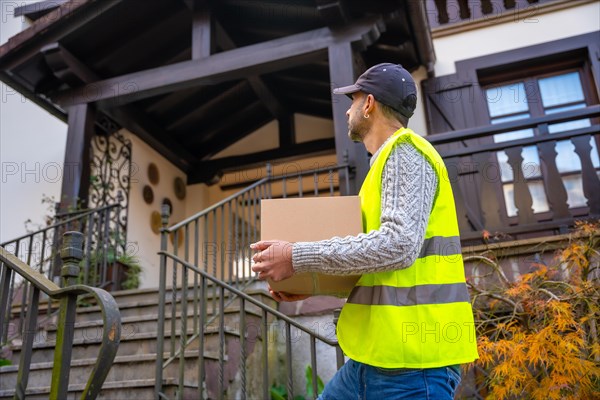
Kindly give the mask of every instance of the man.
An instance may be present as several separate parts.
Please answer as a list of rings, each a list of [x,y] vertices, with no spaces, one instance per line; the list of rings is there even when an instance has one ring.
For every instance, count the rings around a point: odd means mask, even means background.
[[[255,250],[253,271],[258,272],[260,279],[270,278],[277,281],[301,272],[318,272],[335,275],[362,274],[341,312],[337,329],[339,343],[349,360],[325,387],[321,399],[452,399],[460,380],[459,365],[478,359],[472,312],[465,281],[457,221],[452,191],[442,159],[429,142],[406,128],[416,106],[416,86],[410,74],[399,65],[385,63],[374,66],[361,75],[354,85],[335,89],[333,93],[350,95],[353,103],[347,112],[350,138],[354,141],[361,141],[372,156],[371,165],[360,192],[365,234],[314,242],[261,241],[251,246]],[[273,298],[279,301],[294,301],[305,297],[270,291]]]

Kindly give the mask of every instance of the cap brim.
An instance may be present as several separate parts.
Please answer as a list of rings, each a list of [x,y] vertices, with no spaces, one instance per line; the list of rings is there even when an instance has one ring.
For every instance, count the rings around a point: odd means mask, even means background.
[[[333,89],[333,94],[343,94],[348,95],[360,91],[360,89],[355,85],[351,85],[347,86]]]

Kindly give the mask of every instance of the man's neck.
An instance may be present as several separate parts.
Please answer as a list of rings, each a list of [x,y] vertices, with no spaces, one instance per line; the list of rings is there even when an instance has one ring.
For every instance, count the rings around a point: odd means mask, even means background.
[[[364,138],[363,143],[370,154],[374,154],[386,141],[389,137],[393,135],[397,130],[403,127],[401,123],[388,123],[388,121],[384,121],[386,123],[374,124],[371,128],[368,135]]]

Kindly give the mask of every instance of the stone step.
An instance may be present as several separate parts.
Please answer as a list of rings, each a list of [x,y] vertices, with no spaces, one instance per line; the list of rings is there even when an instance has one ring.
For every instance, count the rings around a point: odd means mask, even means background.
[[[117,356],[107,376],[105,383],[126,382],[152,378],[155,374],[156,354],[143,354],[145,355]],[[96,358],[73,360],[71,364],[69,379],[70,385],[85,385],[96,362]],[[34,388],[47,386],[51,382],[53,362],[31,364],[29,376],[28,387]],[[0,384],[0,392],[16,387],[18,370],[18,366],[5,366],[0,368],[1,379]],[[193,376],[197,372],[198,358],[198,353],[193,351],[185,351],[185,365],[186,379],[197,384],[197,378]],[[177,378],[180,360],[176,360],[168,365],[163,372],[164,378]],[[219,353],[205,352],[205,360],[207,367],[218,368]],[[169,353],[164,353],[164,360],[169,359]],[[226,354],[223,360],[227,361]]]
[[[155,379],[141,379],[122,382],[105,382],[97,399],[102,400],[150,400],[154,399],[154,393]],[[26,396],[27,400],[48,400],[50,392],[50,386],[42,386],[44,387],[28,388],[26,392]],[[163,392],[168,398],[172,399],[176,398],[178,387],[176,379],[173,378],[163,379]],[[69,385],[67,400],[79,400],[85,386],[83,383],[76,385]],[[197,385],[186,384],[184,388],[184,395],[181,400],[198,400],[197,392]],[[14,388],[6,390],[0,390],[0,400],[12,400],[15,392]],[[228,396],[225,398],[237,398]]]
[[[112,292],[119,305],[123,322],[120,345],[115,363],[103,387],[100,399],[154,399],[154,386],[158,298],[157,289]],[[102,333],[102,321],[99,307],[93,305],[79,308],[75,326],[69,398],[79,398],[98,352]],[[27,399],[47,399],[54,355],[56,328],[56,316],[45,318],[43,307],[47,307],[47,303],[40,306],[40,328],[34,341],[31,370]],[[227,358],[225,387],[235,390],[239,385],[234,380],[239,362],[240,351],[239,300],[235,300],[225,308],[225,340],[223,351]],[[218,378],[218,357],[220,350],[219,320],[217,316],[212,323],[204,329],[204,351],[207,367],[205,384],[209,393],[216,394]],[[246,301],[246,326],[244,330],[246,339],[246,353],[259,361],[262,345],[256,343],[262,338],[261,309]],[[198,399],[197,369],[199,338],[195,338],[186,348],[185,363],[184,391],[182,398]],[[172,297],[167,295],[164,349],[166,358],[170,355],[169,351],[173,337],[176,349],[180,344],[181,302],[178,295],[176,302],[176,332],[171,336]],[[17,366],[0,367],[0,400],[13,397],[17,373]],[[164,393],[174,399],[178,387],[174,384],[180,362],[176,358],[164,371]],[[270,297],[263,282],[258,282],[249,290],[249,294],[260,301],[271,306],[276,304]],[[14,364],[18,364],[21,348],[18,340],[12,340],[12,354],[8,357]],[[192,301],[188,301],[187,332],[188,341],[193,334]],[[213,303],[218,309],[220,289],[214,301],[210,298],[207,304],[208,319],[213,315]],[[258,374],[260,369],[255,370],[249,364],[248,375]],[[225,303],[231,294],[225,291]],[[238,398],[229,394],[224,398]],[[192,296],[194,291],[189,290],[187,295]],[[212,295],[212,289],[207,294]]]
[[[110,292],[121,309],[121,305],[125,308],[131,305],[139,304],[141,305],[158,303],[158,288],[146,288],[142,289],[137,289],[118,291]],[[248,294],[254,295],[261,294],[266,298],[270,298],[266,283],[261,281],[256,281],[249,284],[243,291]],[[12,315],[13,319],[18,317],[21,307],[20,298],[16,298],[12,306]],[[39,303],[39,315],[46,314],[48,306],[48,300],[41,299]],[[214,293],[216,293],[217,299],[220,289],[211,284],[207,284],[207,292],[210,299]],[[87,303],[94,304],[94,300],[92,297],[80,296],[80,303]],[[194,286],[188,285],[188,298],[193,298]],[[58,301],[52,300],[51,304],[52,310],[57,310],[58,306]],[[171,288],[167,288],[166,292],[168,302],[171,298]],[[181,297],[182,290],[180,286],[177,289],[177,299]],[[229,297],[230,292],[225,289],[226,297]],[[89,307],[79,307],[82,309]]]
[[[118,304],[122,317],[137,316],[152,314],[157,314],[158,306],[158,296],[155,298],[136,301],[120,301]],[[97,306],[91,306],[89,307],[79,307],[77,310],[77,321],[88,321],[101,319],[101,309]],[[274,307],[275,303],[263,290],[249,293],[248,294],[261,302]],[[211,313],[219,307],[219,295],[217,292],[216,297],[209,297],[206,306],[208,312]],[[165,303],[165,310],[168,316],[172,309],[172,300],[171,296],[167,296]],[[193,310],[194,304],[192,294],[188,292],[188,310]],[[175,311],[181,311],[181,299],[177,297]],[[254,310],[258,310],[257,306],[246,301],[247,309]],[[229,294],[226,292],[224,300],[226,305],[230,299]],[[239,304],[239,300],[235,298],[229,305]],[[209,296],[213,296],[213,293],[208,293]]]
[[[126,337],[140,333],[146,333],[157,332],[158,328],[157,323],[158,319],[158,315],[154,314],[147,314],[149,315],[122,317],[122,322],[121,337]],[[99,320],[86,321],[76,322],[74,326],[74,338],[83,338],[102,337],[103,321]],[[225,325],[235,327],[237,326],[240,316],[239,304],[232,304],[225,309],[224,320]],[[47,323],[44,328],[45,334],[44,339],[51,341],[55,340],[57,331],[56,318],[51,323]],[[216,314],[212,312],[207,315],[205,320],[209,327],[213,327],[218,326],[220,319],[218,309]],[[186,319],[187,327],[193,330],[194,324],[199,324],[200,318],[198,315],[194,316],[188,313]],[[262,315],[258,311],[258,307],[246,307],[246,317],[253,316],[259,317]],[[168,310],[165,320],[165,330],[169,331],[171,329],[172,321],[170,310]],[[175,316],[176,329],[180,328],[182,321],[182,312],[177,312]],[[39,336],[43,335],[42,331]]]
[[[156,332],[139,332],[128,334],[123,331],[117,355],[138,355],[155,353],[157,344]],[[102,338],[100,334],[88,337],[74,337],[72,360],[97,357]],[[55,341],[41,338],[33,343],[32,363],[49,362],[54,358]],[[219,349],[219,326],[211,326],[204,329],[205,345],[205,350],[209,351]],[[247,319],[246,341],[255,341],[260,340],[260,321],[257,317],[249,315]],[[21,348],[21,343],[15,343],[11,345],[12,354],[7,357],[14,364],[18,364]],[[225,326],[225,335],[239,337],[239,326]],[[164,336],[164,350],[170,349],[171,337],[170,326],[167,326]],[[176,330],[175,343],[178,348],[181,335]],[[187,349],[198,349],[197,339]],[[188,341],[194,333],[192,329],[187,329]]]

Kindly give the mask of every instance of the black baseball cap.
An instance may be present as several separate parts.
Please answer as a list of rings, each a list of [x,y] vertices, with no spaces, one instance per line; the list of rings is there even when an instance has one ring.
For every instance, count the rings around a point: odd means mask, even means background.
[[[374,66],[370,68],[361,75],[353,85],[337,88],[333,90],[333,94],[345,94],[349,96],[353,93],[360,91],[368,94],[372,94],[376,100],[392,108],[409,119],[413,114],[416,107],[416,102],[417,94],[416,85],[410,73],[399,64],[383,63]]]

